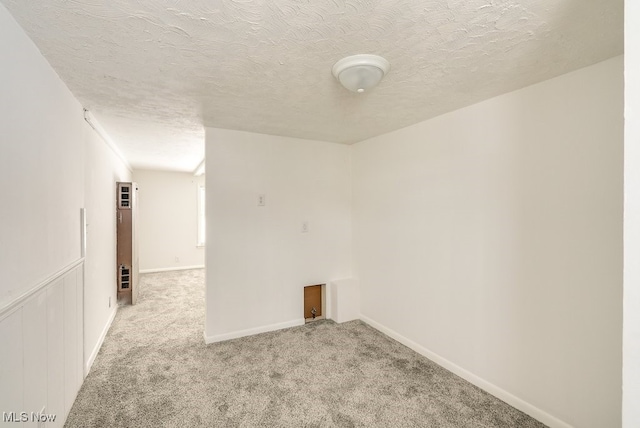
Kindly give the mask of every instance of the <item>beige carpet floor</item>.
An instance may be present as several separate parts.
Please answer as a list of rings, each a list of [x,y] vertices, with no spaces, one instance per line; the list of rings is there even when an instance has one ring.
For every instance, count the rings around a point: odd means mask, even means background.
[[[204,271],[192,270],[143,275],[138,305],[121,307],[90,372],[82,387],[66,422],[67,427],[482,427],[544,427],[540,423],[451,373],[360,321],[338,324],[327,320],[289,329],[207,345],[203,342],[204,304]]]

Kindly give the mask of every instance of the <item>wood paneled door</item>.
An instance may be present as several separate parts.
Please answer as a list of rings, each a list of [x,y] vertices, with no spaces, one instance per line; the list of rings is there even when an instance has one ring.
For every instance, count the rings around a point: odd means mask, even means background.
[[[304,287],[304,317],[307,322],[319,319],[324,319],[323,306],[323,283],[318,285],[313,285]]]

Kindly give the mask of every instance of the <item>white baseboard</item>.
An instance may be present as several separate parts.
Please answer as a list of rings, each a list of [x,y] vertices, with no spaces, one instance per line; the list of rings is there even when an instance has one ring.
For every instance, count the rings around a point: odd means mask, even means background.
[[[233,339],[267,332],[274,331],[297,326],[304,325],[306,321],[302,318],[295,320],[252,328],[233,332],[210,336],[207,336],[206,331],[204,334],[205,343],[209,344]]]
[[[88,375],[93,364],[103,343],[110,328],[115,318],[117,311],[117,304],[116,304],[104,327],[94,348],[89,356],[88,360],[85,362],[84,373],[84,378]]]
[[[193,266],[173,267],[164,268],[142,269],[138,272],[142,274],[147,273],[165,272],[172,271],[188,270],[197,269],[203,269],[206,267],[203,265],[197,265]]]
[[[482,389],[517,409],[525,413],[552,428],[573,428],[571,425],[559,419],[487,381],[424,347],[377,322],[368,317],[361,314],[360,319],[367,324],[379,331],[401,343],[434,362]]]

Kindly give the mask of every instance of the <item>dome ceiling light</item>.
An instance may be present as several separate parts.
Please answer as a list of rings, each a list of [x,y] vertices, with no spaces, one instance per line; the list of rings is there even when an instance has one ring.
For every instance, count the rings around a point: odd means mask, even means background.
[[[367,54],[359,54],[344,58],[335,63],[332,69],[333,75],[337,78],[344,87],[351,91],[359,93],[364,92],[378,84],[390,68],[389,62],[380,56]]]

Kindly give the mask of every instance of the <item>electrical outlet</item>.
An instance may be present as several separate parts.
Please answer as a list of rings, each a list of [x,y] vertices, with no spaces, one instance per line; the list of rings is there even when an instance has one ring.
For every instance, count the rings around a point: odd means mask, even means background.
[[[259,194],[258,197],[258,206],[265,206],[266,200],[266,198],[264,194]]]
[[[309,231],[309,223],[307,221],[303,221],[301,230],[303,234],[304,233],[308,233]]]
[[[175,262],[178,263],[180,262],[180,260],[178,256],[175,257]]]

